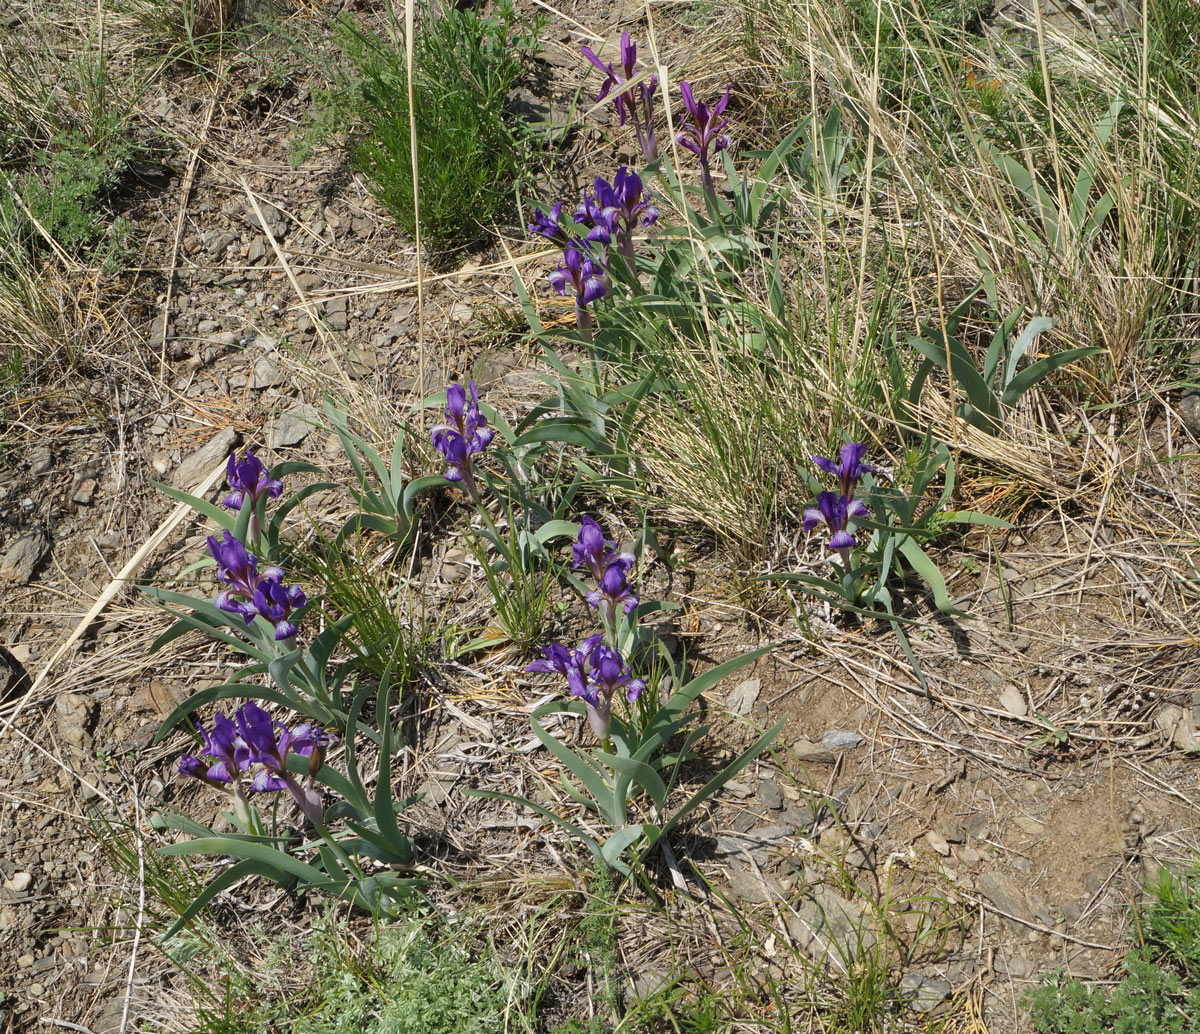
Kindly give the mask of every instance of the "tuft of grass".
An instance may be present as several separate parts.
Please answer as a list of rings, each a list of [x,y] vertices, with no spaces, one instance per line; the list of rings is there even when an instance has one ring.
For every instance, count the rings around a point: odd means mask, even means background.
[[[539,51],[540,17],[531,22],[519,19],[511,3],[503,1],[489,17],[449,5],[436,17],[429,12],[414,43],[417,152],[422,236],[435,252],[459,251],[481,243],[512,206],[515,185],[529,167],[522,136],[506,109],[508,94],[520,79],[526,59]],[[316,113],[315,137],[327,136],[348,118],[354,128],[349,146],[352,164],[365,175],[376,198],[406,232],[415,236],[414,191],[405,49],[401,29],[392,23],[383,36],[348,18],[339,24],[338,38],[353,70],[353,79],[326,97],[326,105]]]

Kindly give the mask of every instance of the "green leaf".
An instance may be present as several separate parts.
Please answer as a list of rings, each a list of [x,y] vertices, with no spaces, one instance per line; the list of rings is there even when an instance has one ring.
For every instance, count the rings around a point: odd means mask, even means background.
[[[1078,360],[1087,356],[1100,354],[1106,351],[1102,346],[1086,346],[1068,350],[1045,358],[1029,366],[1016,376],[1006,388],[1001,398],[1002,403],[1011,406],[1028,390],[1051,373]]]
[[[589,761],[574,750],[554,738],[537,720],[540,716],[536,710],[531,718],[531,725],[536,736],[551,753],[574,774],[592,796],[601,814],[605,816],[611,824],[616,824],[613,815],[613,785]]]
[[[1005,368],[1002,388],[1006,389],[1013,379],[1020,361],[1033,343],[1037,336],[1053,327],[1055,322],[1052,318],[1042,316],[1030,321],[1012,348]]]
[[[274,869],[260,862],[245,859],[236,863],[228,869],[214,878],[180,915],[162,936],[161,941],[165,943],[171,939],[197,915],[201,912],[214,897],[245,878],[256,875],[274,878]]]
[[[599,760],[621,774],[628,780],[644,788],[650,795],[660,815],[665,807],[667,791],[665,785],[655,770],[644,762],[612,754],[597,753]]]
[[[236,525],[236,517],[233,511],[229,511],[219,507],[205,500],[162,483],[152,481],[151,484],[172,498],[191,506],[193,509],[214,521],[218,526],[232,533]]]
[[[941,515],[941,520],[964,524],[992,527],[1008,530],[1015,526],[1009,522],[996,516],[970,511],[947,511]]]
[[[645,835],[644,827],[640,825],[626,826],[616,830],[607,838],[601,847],[600,857],[608,865],[613,868],[617,868],[621,855],[634,843]]]
[[[940,571],[914,538],[906,536],[899,544],[898,548],[914,571],[929,585],[935,604],[941,612],[961,616],[962,612],[954,608],[948,595],[946,585]]]
[[[677,811],[672,814],[661,829],[664,836],[677,826],[688,815],[744,769],[768,747],[785,727],[788,719],[782,718],[762,735],[744,752],[715,776],[698,791]]]
[[[227,837],[216,836],[178,842],[157,848],[157,853],[170,856],[204,854],[220,856],[230,855],[271,867],[279,874],[290,874],[307,883],[325,883],[328,878],[322,870],[273,847],[252,841]]]

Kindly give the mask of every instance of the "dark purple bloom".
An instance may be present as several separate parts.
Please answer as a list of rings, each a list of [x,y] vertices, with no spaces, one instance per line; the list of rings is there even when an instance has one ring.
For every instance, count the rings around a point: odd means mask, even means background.
[[[215,716],[211,734],[197,723],[196,729],[203,742],[202,756],[184,755],[179,760],[178,769],[180,774],[202,780],[212,786],[234,785],[235,792],[241,774],[249,768],[250,757],[234,723],[219,712]]]
[[[529,672],[557,672],[566,677],[571,694],[584,700],[587,705],[589,721],[598,739],[607,746],[610,734],[612,697],[619,691],[623,691],[629,703],[635,701],[644,687],[644,681],[632,677],[619,653],[614,649],[603,644],[603,635],[597,634],[584,640],[577,649],[572,650],[559,643],[552,643],[543,647],[545,659],[534,662],[525,669]]]
[[[608,290],[604,268],[592,259],[590,246],[585,242],[576,240],[568,243],[563,252],[563,260],[559,267],[547,276],[551,285],[560,295],[566,296],[568,287],[574,289],[577,312],[581,312],[587,305],[605,296]]]
[[[251,506],[255,505],[259,497],[266,495],[272,498],[277,498],[281,495],[283,486],[281,481],[270,479],[266,468],[254,454],[248,451],[239,462],[236,451],[230,454],[226,469],[228,483],[232,491],[221,502],[227,508],[240,510],[247,498]]]
[[[306,816],[315,823],[320,823],[322,816],[320,795],[311,784],[311,776],[315,774],[311,761],[314,751],[323,749],[327,741],[323,730],[307,722],[290,731],[283,723],[272,720],[266,711],[251,701],[244,705],[235,716],[240,733],[247,746],[251,761],[262,766],[249,787],[254,792],[289,791]],[[310,758],[310,778],[309,785],[303,787],[287,767],[287,756],[292,750]]]
[[[208,536],[207,543],[210,552],[217,564],[217,578],[228,586],[233,593],[245,596],[252,596],[258,581],[257,562],[255,555],[248,553],[243,543],[226,530],[220,542],[213,536]]]
[[[850,443],[843,446],[840,452],[840,464],[830,459],[818,456],[813,456],[813,462],[824,472],[838,478],[841,495],[848,500],[853,499],[855,490],[863,475],[875,472],[875,467],[862,462],[867,449],[866,444]]]
[[[252,602],[254,610],[275,626],[277,641],[287,640],[297,634],[297,628],[290,620],[291,611],[303,607],[307,601],[305,594],[298,586],[283,586],[281,569],[271,569],[271,575],[262,579],[256,589]]]
[[[467,402],[467,390],[460,384],[452,383],[447,390],[447,402],[445,413],[448,423],[432,428],[432,442],[447,462],[448,468],[444,475],[447,481],[464,483],[473,499],[477,499],[477,491],[473,476],[473,458],[484,451],[494,437],[494,430],[488,427],[486,418],[479,409],[476,387],[473,380],[469,382],[470,403]]]
[[[728,88],[719,101],[710,109],[708,105],[695,100],[689,82],[680,82],[680,90],[684,105],[691,119],[690,123],[684,120],[676,137],[677,143],[698,156],[700,162],[702,185],[710,195],[715,194],[709,163],[710,151],[714,154],[729,146],[730,138],[723,131],[729,119],[721,117],[730,100],[732,87]]]
[[[636,66],[637,49],[628,32],[622,34],[620,50],[620,60],[623,77],[617,74],[612,64],[603,62],[588,46],[581,46],[581,52],[606,78],[596,99],[597,104],[615,92],[614,102],[617,110],[619,124],[623,126],[628,121],[632,123],[639,145],[647,162],[653,161],[659,156],[653,123],[652,99],[658,85],[657,75],[650,75],[634,86],[627,85],[637,77]]]
[[[632,563],[632,559],[619,556],[611,560],[601,575],[598,588],[587,596],[588,603],[598,608],[605,626],[610,629],[615,626],[617,607],[621,607],[626,614],[630,612],[639,604],[639,597],[632,592],[627,580],[627,573]]]
[[[270,567],[259,573],[256,557],[246,551],[244,544],[225,531],[221,542],[212,536],[208,537],[208,547],[218,566],[218,579],[227,586],[215,598],[214,605],[222,611],[240,616],[248,628],[257,616],[264,616],[276,626],[276,641],[286,640],[297,634],[296,626],[290,619],[291,612],[305,605],[307,597],[298,586],[283,586],[284,570],[278,567]]]
[[[617,692],[622,691],[630,703],[637,699],[645,685],[644,681],[632,677],[618,651],[608,645],[596,644],[586,655],[583,663],[568,674],[568,683],[573,695],[582,698],[587,705],[589,721],[596,736],[607,747],[610,738],[612,698]]]
[[[802,527],[806,531],[810,531],[822,523],[831,534],[830,548],[839,551],[849,550],[855,543],[854,537],[847,527],[851,519],[870,516],[867,508],[860,500],[850,499],[831,491],[826,491],[819,494],[816,507],[807,508],[804,512]]]
[[[560,223],[563,202],[559,201],[546,213],[539,208],[533,208],[533,220],[527,227],[530,236],[541,236],[561,246],[565,245],[570,237]]]
[[[604,534],[598,523],[591,516],[584,516],[576,542],[573,546],[573,569],[587,568],[598,583],[602,580],[606,566],[619,563],[627,572],[632,566],[635,559],[632,554],[616,552],[612,541],[605,538]]]
[[[585,206],[590,204],[589,215],[595,224],[604,226],[606,235],[617,237],[618,248],[632,271],[634,267],[633,232],[639,223],[644,227],[653,224],[658,218],[658,210],[652,206],[639,175],[621,165],[611,185],[601,177],[594,181],[595,199],[585,199]],[[576,222],[582,221],[577,212]]]

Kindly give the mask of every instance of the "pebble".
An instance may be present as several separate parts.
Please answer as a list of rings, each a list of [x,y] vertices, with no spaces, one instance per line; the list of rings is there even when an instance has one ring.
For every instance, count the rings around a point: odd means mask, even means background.
[[[43,530],[35,527],[22,532],[11,544],[0,567],[0,580],[20,584],[26,584],[32,579],[33,573],[49,551],[50,547],[49,538]]]
[[[901,980],[900,986],[911,1007],[918,1012],[925,1013],[931,1012],[949,998],[952,988],[949,982],[939,977],[933,977],[914,971],[905,974]]]
[[[1024,717],[1028,712],[1028,706],[1023,695],[1015,686],[1008,684],[1001,689],[998,695],[998,699],[1001,705],[1008,713],[1017,717]]]
[[[1043,823],[1029,817],[1023,816],[1019,816],[1014,819],[1014,824],[1024,832],[1032,836],[1037,836],[1045,833],[1045,827]]]
[[[301,405],[283,414],[268,428],[268,445],[273,449],[277,449],[297,445],[312,431],[317,419],[316,411],[311,406]]]
[[[822,738],[822,745],[829,750],[846,749],[852,749],[862,746],[865,742],[862,736],[855,732],[832,730],[825,733]]]
[[[799,762],[809,764],[834,764],[836,759],[832,752],[821,745],[812,742],[806,739],[800,739],[793,744],[792,749]]]
[[[93,478],[87,478],[82,481],[72,497],[72,501],[78,505],[89,506],[92,504],[97,487],[97,481]]]
[[[765,778],[760,781],[759,788],[759,798],[768,809],[775,810],[781,810],[783,806],[782,791],[777,781],[773,778]]]
[[[936,831],[930,830],[925,837],[927,844],[938,854],[946,858],[950,853],[950,847],[945,837]]]
[[[749,714],[760,694],[761,688],[761,679],[753,678],[744,681],[730,691],[726,698],[726,705],[730,711],[736,715],[744,716]]]
[[[32,875],[28,872],[17,872],[11,877],[3,882],[4,889],[16,893],[22,893],[29,889],[33,881]]]

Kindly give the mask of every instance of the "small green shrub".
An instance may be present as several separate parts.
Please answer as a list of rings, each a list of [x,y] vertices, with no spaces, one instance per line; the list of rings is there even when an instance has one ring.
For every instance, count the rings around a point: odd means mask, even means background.
[[[1194,863],[1189,871],[1181,876],[1162,869],[1157,882],[1150,887],[1151,900],[1135,918],[1134,928],[1139,930],[1145,945],[1130,952],[1123,963],[1126,976],[1108,996],[1102,987],[1090,986],[1077,979],[1067,979],[1060,970],[1043,976],[1041,985],[1029,997],[1032,1025],[1041,1034],[1195,1034],[1200,1031],[1200,863]]]
[[[421,235],[435,251],[468,248],[481,242],[512,201],[514,184],[528,164],[523,161],[521,136],[505,112],[507,97],[521,75],[525,58],[538,52],[537,34],[542,22],[519,20],[511,4],[503,3],[491,17],[448,7],[439,19],[426,18],[414,43],[416,123]],[[408,234],[416,235],[407,80],[403,39],[376,35],[352,20],[341,22],[339,39],[358,80],[319,116],[318,135],[336,125],[336,113],[356,115],[357,131],[350,146],[352,164],[366,176],[377,199]]]

